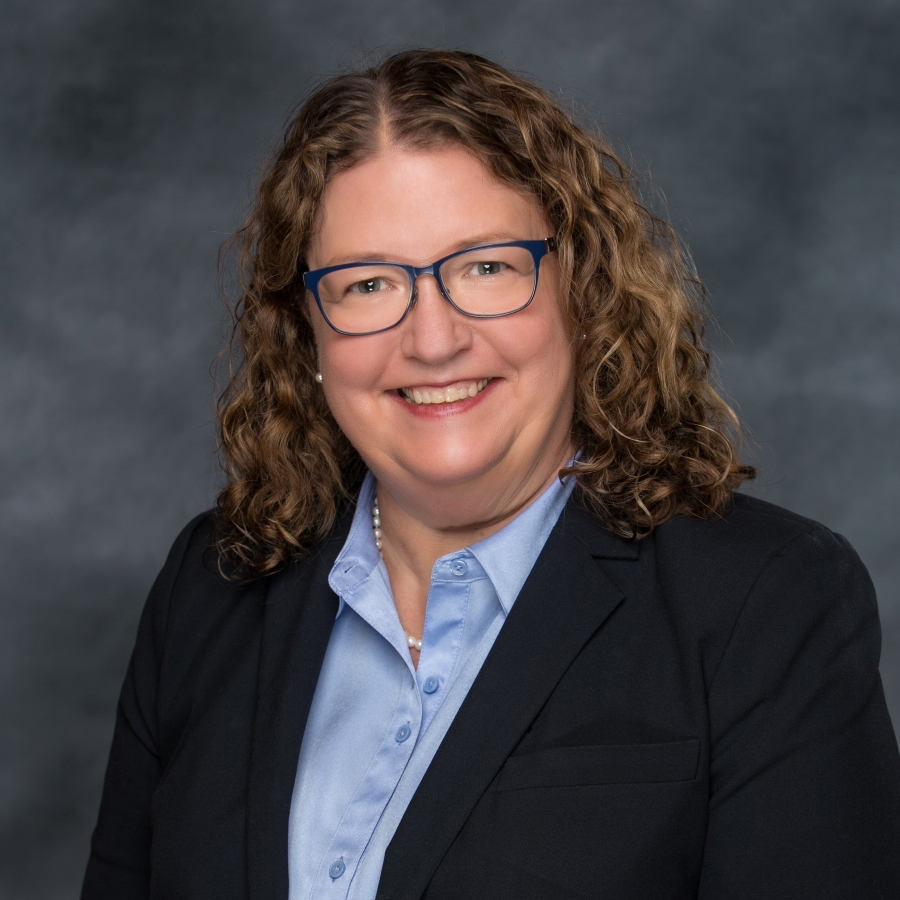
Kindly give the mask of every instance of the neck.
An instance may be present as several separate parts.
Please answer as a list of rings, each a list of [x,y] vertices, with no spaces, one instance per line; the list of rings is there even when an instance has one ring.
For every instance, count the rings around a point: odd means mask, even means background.
[[[403,618],[401,606],[418,610],[410,621],[424,621],[424,612],[434,564],[438,559],[484,539],[497,532],[523,511],[548,488],[572,457],[574,450],[568,443],[551,465],[546,464],[528,473],[515,485],[508,485],[487,503],[483,491],[473,492],[478,495],[470,498],[456,494],[427,505],[423,513],[419,503],[409,503],[405,495],[378,481],[376,489],[380,511],[382,538],[382,554],[387,568],[396,602]],[[436,508],[442,515],[431,515]]]

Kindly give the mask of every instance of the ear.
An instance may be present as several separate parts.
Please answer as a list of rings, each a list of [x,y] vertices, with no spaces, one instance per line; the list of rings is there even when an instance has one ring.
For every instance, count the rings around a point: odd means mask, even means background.
[[[315,303],[314,299],[308,290],[303,289],[302,295],[298,304],[305,322],[308,327],[312,345],[316,361],[316,369],[317,373],[321,372],[319,337],[318,333],[319,327],[323,324],[322,317]]]
[[[302,278],[298,277],[298,281],[295,304],[299,309],[306,323],[310,328],[314,335],[316,335],[316,327],[321,316],[317,309],[315,300],[313,296],[303,283]]]

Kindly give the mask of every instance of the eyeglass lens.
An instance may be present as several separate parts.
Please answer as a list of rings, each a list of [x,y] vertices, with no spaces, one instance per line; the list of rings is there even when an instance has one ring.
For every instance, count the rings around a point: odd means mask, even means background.
[[[439,270],[441,282],[452,301],[462,312],[477,316],[505,315],[516,311],[529,302],[535,289],[536,275],[533,255],[528,249],[512,246],[477,249],[454,256],[444,262]],[[410,277],[406,270],[395,265],[375,263],[368,265],[340,269],[324,276],[318,284],[319,297],[324,313],[333,326],[342,331],[352,333],[365,333],[393,327],[403,317],[411,297]]]

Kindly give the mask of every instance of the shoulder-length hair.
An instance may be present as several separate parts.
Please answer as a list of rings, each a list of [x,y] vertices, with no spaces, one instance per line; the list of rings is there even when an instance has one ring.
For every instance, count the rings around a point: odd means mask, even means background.
[[[727,507],[731,490],[756,472],[739,462],[739,423],[710,382],[710,356],[703,346],[703,290],[673,229],[642,205],[631,174],[600,135],[581,128],[546,91],[482,57],[462,52],[415,50],[395,54],[372,68],[331,78],[312,93],[289,122],[282,142],[264,171],[251,213],[233,239],[237,253],[239,298],[235,306],[228,381],[218,403],[219,438],[227,484],[218,497],[219,550],[247,577],[272,571],[291,556],[304,553],[333,526],[340,504],[353,496],[364,464],[336,423],[315,380],[317,355],[301,276],[327,181],[389,143],[421,149],[457,145],[476,156],[497,179],[538,199],[557,239],[563,310],[572,329],[576,388],[572,436],[581,456],[572,469],[585,502],[619,535],[637,539],[677,514],[710,517]]]

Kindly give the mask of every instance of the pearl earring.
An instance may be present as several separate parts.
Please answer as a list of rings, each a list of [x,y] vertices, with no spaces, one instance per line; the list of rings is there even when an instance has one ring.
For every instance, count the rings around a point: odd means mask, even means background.
[[[315,377],[317,382],[320,384],[323,382],[323,377],[321,372],[318,372]]]

